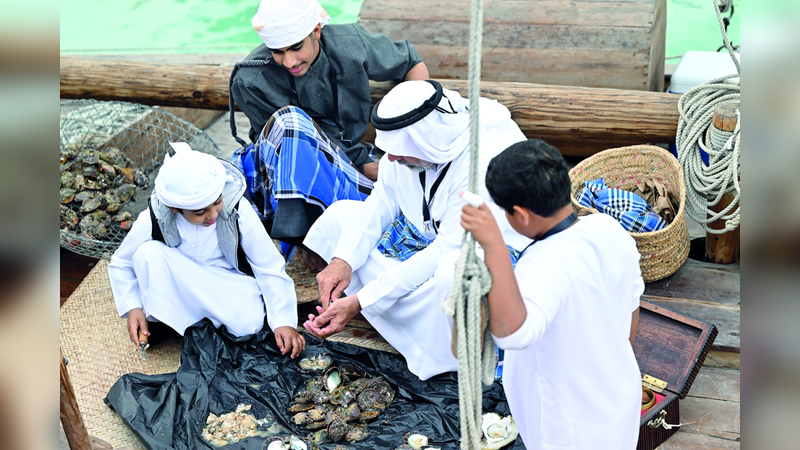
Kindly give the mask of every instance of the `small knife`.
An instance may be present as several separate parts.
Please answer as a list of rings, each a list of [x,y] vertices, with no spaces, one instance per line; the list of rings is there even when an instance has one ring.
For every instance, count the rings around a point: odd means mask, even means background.
[[[149,348],[148,337],[145,335],[140,331],[139,332],[138,337],[140,344],[141,359],[146,360],[146,356],[145,351]]]

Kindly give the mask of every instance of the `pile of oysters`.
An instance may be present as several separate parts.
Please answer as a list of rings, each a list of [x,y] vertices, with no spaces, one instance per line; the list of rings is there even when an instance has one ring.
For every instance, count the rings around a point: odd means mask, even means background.
[[[133,215],[127,211],[122,211],[124,205],[133,199],[139,189],[146,187],[149,180],[144,171],[133,167],[133,162],[121,150],[111,147],[98,148],[95,144],[96,139],[90,137],[62,147],[60,153],[60,228],[86,238],[101,240],[108,234],[108,227],[113,225],[125,230],[130,229],[134,220]]]
[[[314,375],[300,386],[294,396],[294,402],[289,410],[294,415],[291,419],[295,425],[306,427],[310,431],[309,439],[316,444],[345,441],[352,443],[360,441],[370,436],[365,424],[374,419],[391,404],[395,396],[395,392],[383,377],[368,377],[364,371],[351,364],[345,364],[340,367],[333,365],[332,357],[328,354],[320,354],[312,357],[304,358],[296,362],[299,372]]]

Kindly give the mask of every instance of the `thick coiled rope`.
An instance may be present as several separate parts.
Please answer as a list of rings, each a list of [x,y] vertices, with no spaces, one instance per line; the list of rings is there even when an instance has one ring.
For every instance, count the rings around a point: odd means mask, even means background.
[[[737,110],[737,124],[734,132],[727,132],[716,129],[713,125],[713,112],[717,106],[724,103],[740,101],[740,87],[738,83],[729,82],[729,80],[739,77],[740,67],[726,34],[717,0],[713,0],[725,45],[736,67],[737,73],[717,78],[693,88],[681,96],[678,103],[680,117],[676,139],[678,159],[684,169],[687,194],[687,214],[709,233],[720,234],[735,230],[740,224],[739,204],[740,194],[739,174],[740,164],[740,118]],[[720,203],[723,195],[730,191],[735,191],[735,199],[721,211],[717,212],[710,209]],[[709,224],[717,220],[725,220],[725,227],[721,229],[710,228]],[[707,167],[703,162],[700,153],[701,149],[709,155],[709,163]]]
[[[455,269],[455,279],[452,290],[444,308],[447,313],[454,316],[457,329],[457,346],[461,440],[461,450],[479,450],[482,432],[481,421],[483,389],[480,383],[491,384],[494,379],[494,346],[488,327],[488,307],[485,296],[491,288],[491,276],[485,264],[475,253],[475,243],[471,236],[465,232],[462,243],[460,256]],[[469,45],[468,80],[468,90],[470,117],[470,163],[469,190],[476,193],[479,188],[478,170],[479,158],[479,112],[483,6],[482,0],[472,0]],[[486,308],[486,317],[481,321],[482,301]]]

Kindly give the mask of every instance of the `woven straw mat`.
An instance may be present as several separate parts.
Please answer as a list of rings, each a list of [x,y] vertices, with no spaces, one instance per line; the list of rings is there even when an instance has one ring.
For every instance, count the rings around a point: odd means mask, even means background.
[[[141,442],[114,411],[104,403],[103,399],[111,387],[123,374],[135,372],[147,374],[173,373],[178,370],[182,343],[180,336],[168,336],[147,350],[147,360],[142,360],[138,349],[129,340],[125,320],[118,317],[107,273],[108,260],[100,260],[62,307],[60,313],[60,343],[63,354],[68,360],[67,368],[83,420],[90,435],[102,439],[116,448],[146,449]],[[353,319],[343,331],[327,338],[332,341],[342,342],[370,349],[398,353],[366,322]]]
[[[133,345],[129,339],[125,320],[118,317],[107,273],[108,262],[101,259],[60,309],[60,343],[63,354],[68,360],[67,369],[88,434],[101,438],[116,448],[127,446],[136,449],[146,449],[139,440],[114,411],[104,403],[103,399],[113,384],[124,374],[134,372],[149,374],[172,373],[178,369],[182,342],[179,336],[165,338],[147,351],[147,361],[141,359],[139,349]]]
[[[632,191],[637,183],[641,183],[643,179],[654,177],[663,183],[669,192],[679,198],[679,208],[672,223],[658,231],[643,233],[630,233],[635,240],[641,257],[640,266],[644,282],[650,282],[664,278],[676,272],[688,256],[690,244],[685,215],[686,192],[682,167],[673,155],[660,147],[649,145],[637,145],[602,151],[580,162],[569,173],[572,185],[572,194],[571,199],[573,207],[580,216],[599,212],[595,209],[583,207],[577,203],[576,197],[585,182],[603,177],[608,187]]]

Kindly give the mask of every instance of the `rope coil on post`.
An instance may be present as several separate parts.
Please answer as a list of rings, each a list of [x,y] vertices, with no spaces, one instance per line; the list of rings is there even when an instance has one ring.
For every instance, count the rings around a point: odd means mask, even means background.
[[[740,101],[740,87],[738,83],[733,83],[728,80],[739,77],[740,66],[725,32],[717,0],[713,0],[725,44],[736,67],[737,73],[711,80],[688,91],[679,98],[678,106],[680,117],[676,138],[678,160],[684,168],[687,194],[687,204],[686,213],[710,234],[721,234],[735,230],[740,224],[739,204],[740,194],[739,176],[740,160],[740,119],[732,133],[718,130],[712,125],[714,109],[720,104]],[[735,198],[723,211],[715,212],[711,208],[719,203],[725,193],[735,190]],[[725,227],[721,229],[710,228],[709,224],[720,219],[725,221]],[[709,155],[708,166],[702,160],[700,149]]]
[[[475,253],[475,241],[466,231],[462,240],[461,252],[455,270],[455,279],[451,293],[443,308],[447,314],[453,315],[457,331],[457,352],[459,384],[459,402],[461,437],[461,448],[465,450],[479,450],[482,433],[482,382],[488,385],[494,381],[494,348],[488,326],[488,308],[485,297],[491,288],[491,276],[485,264]],[[479,112],[483,9],[483,0],[472,0],[469,38],[468,89],[470,120],[470,162],[469,191],[478,193],[479,135]],[[487,313],[482,319],[482,307]]]

